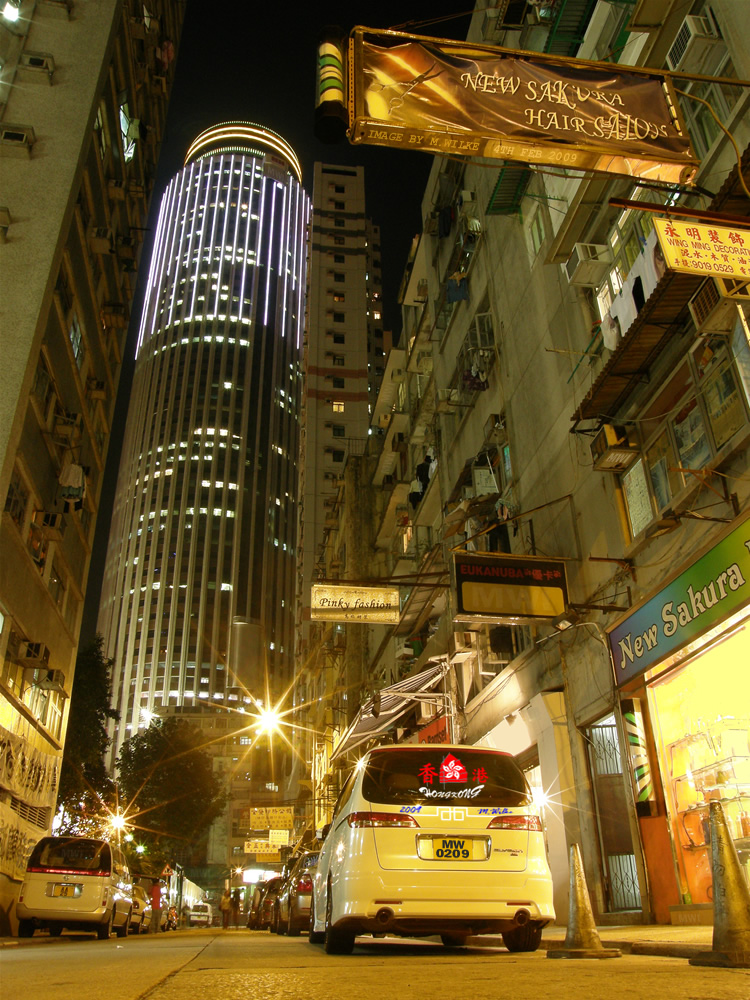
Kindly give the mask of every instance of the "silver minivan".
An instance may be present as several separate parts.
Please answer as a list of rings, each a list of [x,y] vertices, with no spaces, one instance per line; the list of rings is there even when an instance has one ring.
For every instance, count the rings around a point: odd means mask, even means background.
[[[52,936],[58,936],[64,928],[93,931],[101,939],[108,939],[113,930],[120,937],[127,937],[132,913],[132,885],[129,869],[123,853],[117,846],[96,838],[49,836],[38,842],[30,857],[16,907],[19,937],[31,937],[36,929],[47,928]]]

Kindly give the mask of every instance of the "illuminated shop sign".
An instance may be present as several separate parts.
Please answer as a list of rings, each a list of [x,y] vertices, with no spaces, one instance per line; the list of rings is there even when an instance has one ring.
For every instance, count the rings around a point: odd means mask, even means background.
[[[637,676],[735,613],[750,602],[750,519],[746,519],[665,587],[609,631],[609,645],[618,686]]]
[[[683,222],[666,219],[655,219],[654,224],[667,267],[674,270],[696,275],[750,279],[750,230],[735,227],[729,228],[706,223]]]
[[[526,556],[514,556],[457,552],[454,556],[457,602],[456,621],[472,622],[519,623],[552,619],[565,612],[567,601],[565,566],[562,561]]]
[[[400,601],[398,588],[368,587],[354,587],[343,585],[331,585],[317,584],[312,586],[311,597],[311,620],[350,622],[367,622],[383,624],[398,624],[400,617]]]
[[[349,137],[351,142],[542,164],[623,174],[673,183],[688,183],[698,164],[679,116],[670,77],[660,72],[477,45],[359,27],[349,37],[353,85],[349,94]]]

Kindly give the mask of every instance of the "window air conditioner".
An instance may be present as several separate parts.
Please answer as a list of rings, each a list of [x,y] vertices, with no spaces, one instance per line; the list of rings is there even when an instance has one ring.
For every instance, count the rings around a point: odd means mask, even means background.
[[[65,528],[65,521],[63,513],[42,511],[33,511],[32,521],[41,528],[43,533],[47,538],[59,540],[64,532]]]
[[[87,381],[87,391],[90,398],[96,400],[106,400],[107,396],[107,392],[106,383],[102,380],[97,380],[90,377]]]
[[[54,59],[51,54],[38,52],[25,51],[21,54],[19,62],[19,68],[33,71],[47,73],[51,85],[55,67]]]
[[[605,245],[582,243],[576,243],[570,256],[563,266],[565,270],[569,283],[582,286],[597,287],[605,278],[612,265],[612,257],[609,247]]]
[[[54,691],[65,694],[65,676],[62,670],[36,670],[36,686],[45,690]]]
[[[110,179],[108,183],[108,189],[110,197],[115,200],[124,200],[127,192],[127,182],[123,180]]]
[[[683,22],[667,54],[666,61],[668,68],[672,71],[694,71],[698,69],[707,53],[712,49],[718,40],[717,36],[710,18],[701,16],[688,15]]]
[[[405,371],[399,368],[397,369],[393,369],[391,373],[391,377],[394,382],[403,382],[405,377]]]
[[[34,129],[30,126],[28,126],[6,123],[0,126],[0,144],[6,147],[18,149],[25,149],[29,155],[36,140]]]
[[[48,647],[44,644],[40,642],[27,642],[22,642],[20,650],[21,655],[27,665],[45,665],[49,662],[50,652]]]
[[[63,441],[69,441],[78,437],[82,429],[83,422],[81,414],[56,414],[53,432],[53,436],[57,439]]]
[[[107,254],[112,252],[113,248],[113,233],[111,229],[104,227],[92,227],[88,233],[88,241],[91,252],[97,254]]]
[[[722,334],[727,335],[732,333],[738,320],[737,304],[733,300],[722,296],[714,279],[709,279],[698,290],[688,303],[691,316],[698,332],[706,334]]]
[[[596,435],[590,446],[594,469],[599,471],[620,472],[628,468],[638,454],[637,447],[631,444],[623,427],[605,424]]]
[[[403,642],[396,645],[395,654],[396,660],[401,660],[401,661],[414,659],[414,651],[412,645],[409,643]]]

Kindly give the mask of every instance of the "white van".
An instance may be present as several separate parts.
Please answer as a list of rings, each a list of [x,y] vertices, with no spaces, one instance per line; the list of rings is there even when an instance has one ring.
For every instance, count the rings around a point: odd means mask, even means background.
[[[189,920],[190,926],[197,927],[211,927],[213,922],[213,910],[210,904],[202,902],[194,904],[191,910]]]
[[[99,939],[107,940],[114,929],[118,937],[127,937],[132,913],[132,883],[127,863],[119,848],[100,839],[73,837],[45,837],[35,847],[30,857],[16,907],[19,937],[32,937],[36,928],[48,928],[50,935],[58,937],[64,928],[94,931]]]
[[[440,935],[446,947],[464,945],[469,935],[499,933],[510,951],[534,951],[539,947],[543,927],[553,921],[552,881],[547,861],[541,817],[522,772],[509,754],[483,747],[421,744],[380,747],[367,753],[342,788],[319,857],[314,883],[309,941],[323,943],[329,953],[351,953],[356,935],[385,933],[407,936]]]

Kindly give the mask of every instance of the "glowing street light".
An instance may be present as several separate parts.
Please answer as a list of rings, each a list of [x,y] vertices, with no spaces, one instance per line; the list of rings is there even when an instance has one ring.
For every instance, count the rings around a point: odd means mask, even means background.
[[[259,712],[256,728],[259,733],[271,734],[278,731],[280,727],[281,717],[275,709],[271,708],[261,708]]]

